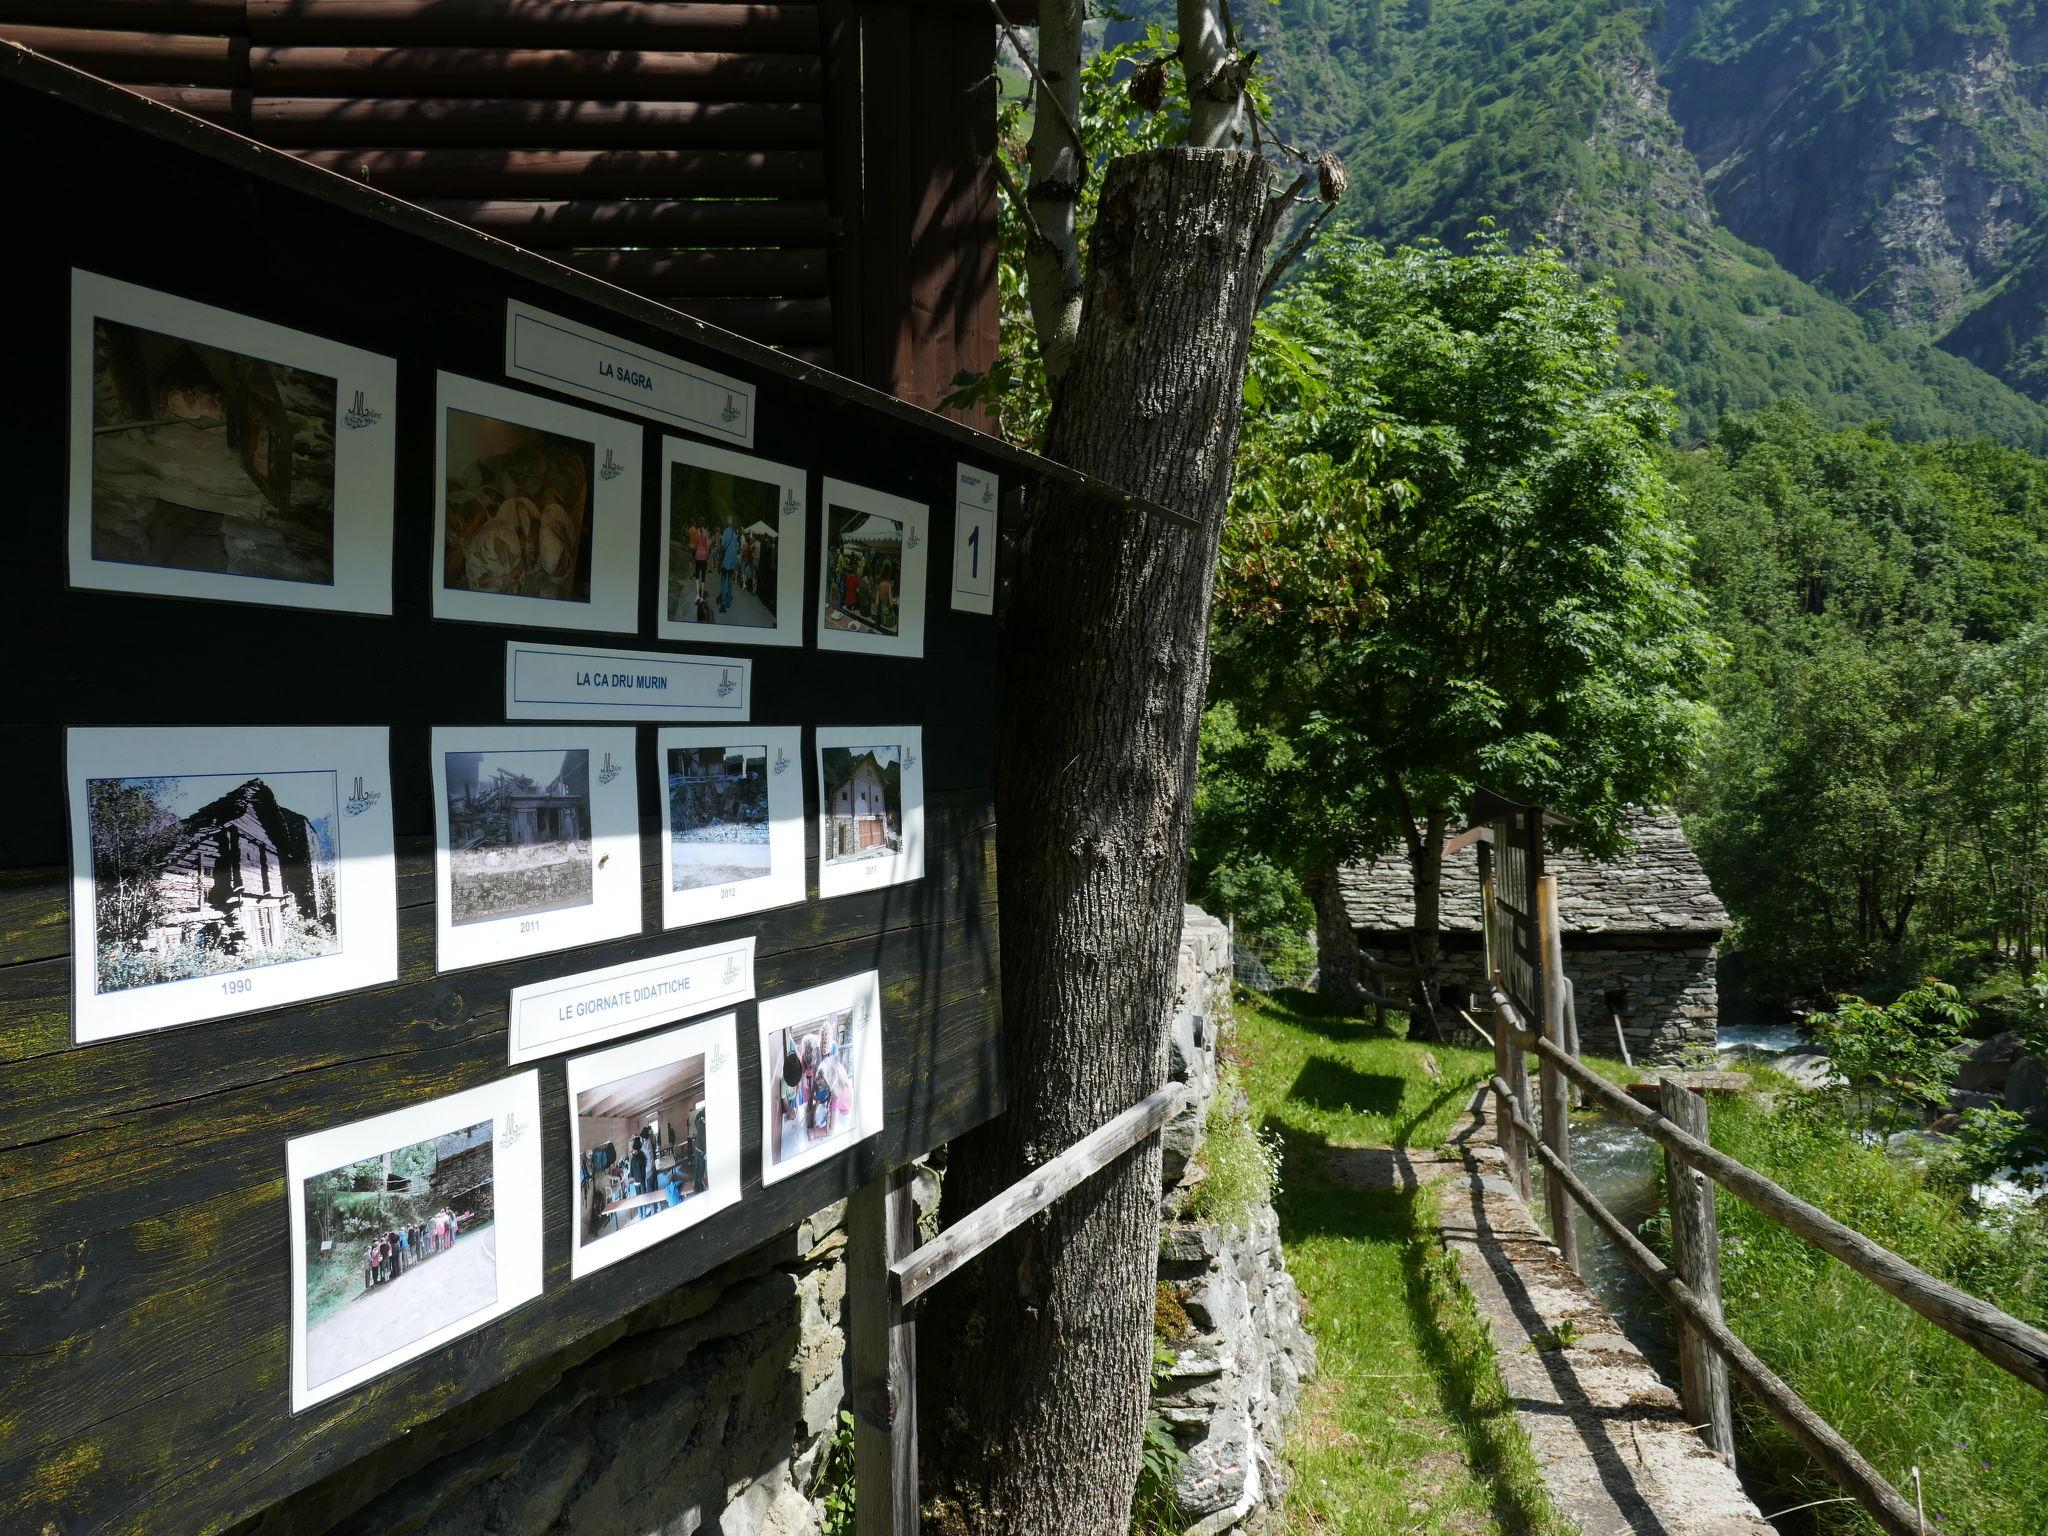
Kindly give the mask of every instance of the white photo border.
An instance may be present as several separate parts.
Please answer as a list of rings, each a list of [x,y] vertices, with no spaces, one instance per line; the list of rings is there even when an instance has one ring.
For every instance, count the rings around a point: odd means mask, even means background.
[[[572,1281],[645,1250],[738,1203],[742,1196],[741,1127],[736,1013],[729,1012],[681,1027],[641,1037],[609,1049],[569,1058],[565,1066],[568,1116],[569,1236]],[[648,1218],[628,1223],[611,1233],[585,1242],[582,1231],[581,1159],[578,1144],[577,1095],[620,1078],[680,1062],[698,1054],[706,1058],[704,1093],[707,1138],[711,1144],[708,1191]]]
[[[291,1411],[296,1414],[372,1380],[486,1324],[538,1296],[543,1290],[543,1174],[538,1071],[528,1072],[285,1142],[290,1229]],[[494,1303],[315,1386],[307,1382],[306,1253],[305,1184],[308,1179],[383,1152],[462,1129],[486,1119],[493,1120],[493,1211],[498,1295]]]
[[[431,738],[435,831],[437,972],[446,973],[642,933],[637,746],[634,727],[567,724],[554,726],[434,727]],[[453,922],[451,852],[446,765],[448,754],[466,752],[495,753],[586,750],[590,753],[592,900],[588,907],[533,914],[514,914],[458,926]],[[618,770],[609,782],[600,781],[606,764]]]
[[[806,900],[804,784],[801,726],[664,727],[657,732],[656,775],[661,804],[662,928],[688,927],[724,918],[802,903]],[[690,890],[675,889],[672,802],[668,787],[669,754],[672,750],[710,749],[763,745],[768,752],[769,873],[731,885]]]
[[[70,727],[66,734],[66,781],[71,849],[72,1012],[74,1042],[79,1045],[266,1010],[388,983],[398,977],[397,914],[388,727]],[[336,953],[219,974],[156,982],[100,995],[96,988],[96,923],[87,786],[91,780],[326,772],[335,778]]]
[[[821,726],[814,729],[818,802],[817,828],[819,899],[855,894],[922,878],[925,872],[925,822],[922,730],[914,725]],[[846,748],[895,745],[902,754],[902,845],[892,858],[837,864],[827,858],[829,822],[823,754],[827,748]]]
[[[747,1001],[755,996],[754,965],[756,936],[748,934],[733,940],[513,987],[508,1004],[508,1062],[513,1065],[597,1047],[614,1040]],[[535,1016],[545,1023],[551,1011],[556,1024],[600,1021],[572,1031],[545,1033],[528,1027]],[[700,978],[711,982],[705,991],[696,990]]]
[[[817,649],[919,659],[923,654],[928,560],[932,521],[928,505],[827,476],[822,484],[818,513],[819,592],[817,606]],[[834,629],[826,622],[831,607],[830,534],[831,513],[834,505],[903,523],[905,534],[898,590],[898,633],[892,636],[863,634]]]
[[[757,1037],[760,1060],[760,1102],[762,1130],[762,1184],[772,1184],[840,1156],[885,1129],[885,1101],[883,1093],[883,1020],[879,971],[870,971],[758,1003]],[[779,1066],[769,1060],[768,1041],[774,1033],[847,1008],[855,1012],[859,1080],[856,1086],[856,1121],[851,1135],[823,1142],[778,1165],[775,1142],[780,1127]]]
[[[429,575],[433,617],[446,620],[629,634],[638,632],[642,424],[442,370],[436,376],[433,540]],[[449,411],[458,410],[592,443],[594,451],[585,536],[591,543],[590,597],[587,602],[453,589],[445,584]]]
[[[271,606],[384,615],[392,614],[397,365],[394,359],[259,319],[73,267],[70,275],[67,569],[70,587]],[[318,583],[100,559],[92,553],[95,353],[94,320],[104,319],[333,378],[336,385],[332,582]]]
[[[804,554],[808,547],[805,522],[809,514],[808,471],[692,439],[663,436],[658,501],[659,580],[656,592],[656,636],[663,640],[732,645],[792,647],[803,645],[804,609]],[[778,485],[780,492],[778,525],[777,624],[772,628],[714,624],[709,626],[669,617],[673,467],[679,463]]]

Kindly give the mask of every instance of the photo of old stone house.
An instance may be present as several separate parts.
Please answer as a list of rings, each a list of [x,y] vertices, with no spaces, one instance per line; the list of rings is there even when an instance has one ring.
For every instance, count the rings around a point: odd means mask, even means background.
[[[822,857],[829,863],[895,855],[902,843],[901,749],[894,746],[850,747],[823,750],[824,842]]]
[[[217,974],[334,952],[338,947],[332,827],[337,793],[332,773],[302,772],[241,779],[228,775],[93,780],[87,790],[93,860],[98,990],[105,992],[203,974]]]
[[[445,762],[452,922],[461,924],[587,905],[593,899],[588,750],[448,753]]]

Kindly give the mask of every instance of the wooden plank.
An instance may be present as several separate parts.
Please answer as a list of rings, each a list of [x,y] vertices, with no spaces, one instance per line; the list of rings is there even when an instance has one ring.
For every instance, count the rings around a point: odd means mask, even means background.
[[[907,1305],[1010,1232],[1158,1130],[1179,1106],[1185,1091],[1184,1085],[1170,1083],[1028,1174],[986,1204],[949,1225],[938,1236],[894,1264],[891,1269],[898,1300]]]
[[[415,44],[567,43],[579,47],[650,46],[671,49],[723,48],[753,52],[815,52],[820,32],[815,5],[779,3],[642,3],[638,0],[465,0],[458,6],[443,0],[246,0],[249,35],[263,42],[341,43],[406,41]]]
[[[788,244],[815,245],[830,237],[827,204],[813,199],[726,201],[665,199],[625,201],[589,199],[551,200],[421,199],[421,206],[490,234],[538,250],[612,243],[621,245],[764,246]]]
[[[1932,1322],[1950,1332],[2017,1377],[2048,1394],[2048,1334],[1927,1273],[1665,1119],[1574,1061],[1557,1059],[1558,1069],[1574,1077],[1591,1095],[1761,1213],[1852,1268]],[[1554,1060],[1554,1047],[1545,1040],[1535,1047],[1546,1061]]]
[[[0,21],[0,37],[112,81],[169,81],[197,85],[246,85],[250,83],[250,46],[246,38],[19,24]]]
[[[308,163],[399,196],[535,196],[572,191],[581,196],[724,196],[753,193],[765,196],[811,196],[823,191],[822,160],[816,151],[636,150],[372,149],[368,150],[289,148],[285,152]]]
[[[850,1314],[848,1397],[855,1421],[856,1536],[916,1536],[919,1525],[915,1323],[894,1293],[890,1268],[917,1245],[916,1211],[912,1195],[913,1168],[897,1166],[862,1186],[848,1201],[847,1304]]]
[[[683,296],[763,297],[825,297],[828,267],[824,249],[725,250],[721,251],[656,249],[568,251],[558,258],[575,269],[644,293]]]
[[[806,345],[830,345],[832,337],[831,302],[827,299],[768,299],[676,297],[673,301],[675,308],[725,330],[775,344]]]
[[[384,146],[562,148],[605,145],[632,148],[734,148],[763,150],[818,147],[823,138],[822,107],[808,102],[568,101],[516,98],[270,96],[223,88],[136,84],[134,92],[279,146],[373,147]]]
[[[1675,1271],[1714,1318],[1723,1318],[1719,1240],[1713,1183],[1667,1150],[1664,1159]],[[1680,1337],[1681,1395],[1690,1419],[1726,1463],[1735,1465],[1733,1420],[1725,1361],[1707,1336],[1681,1318]],[[1662,1111],[1669,1120],[1702,1141],[1708,1140],[1708,1112],[1705,1098],[1667,1077],[1660,1084]]]
[[[1565,983],[1559,934],[1556,877],[1545,875],[1538,880],[1536,921],[1544,1012],[1543,1033],[1547,1039],[1562,1044],[1565,1037]],[[1539,1061],[1542,1141],[1565,1167],[1570,1164],[1569,1093],[1570,1081],[1545,1054]],[[1546,1179],[1546,1205],[1553,1238],[1565,1263],[1576,1272],[1580,1269],[1578,1244],[1564,1187],[1555,1179]]]
[[[37,23],[82,28],[189,33],[246,34],[247,26],[245,0],[0,0],[0,26],[10,23]]]
[[[1548,1172],[1608,1235],[1625,1258],[1689,1326],[1705,1337],[1727,1362],[1728,1368],[1836,1483],[1855,1498],[1891,1536],[1925,1536],[1914,1508],[1825,1420],[1811,1410],[1802,1399],[1713,1314],[1672,1268],[1664,1263],[1579,1180],[1567,1164],[1539,1142],[1536,1149]]]
[[[230,83],[252,83],[268,94],[354,95],[371,79],[383,95],[462,95],[559,98],[588,95],[610,100],[819,100],[822,70],[815,56],[793,54],[387,46],[333,47],[259,44],[246,47],[246,77]],[[130,78],[165,78],[161,73]]]

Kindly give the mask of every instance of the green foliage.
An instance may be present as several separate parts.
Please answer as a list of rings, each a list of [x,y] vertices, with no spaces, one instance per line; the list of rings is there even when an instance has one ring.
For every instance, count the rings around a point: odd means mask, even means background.
[[[856,1536],[855,1420],[851,1412],[841,1409],[833,1438],[827,1447],[819,1472],[817,1496],[822,1510],[821,1536]]]
[[[2034,1390],[1741,1202],[1725,1198],[1719,1203],[1725,1311],[1734,1331],[1897,1486],[1910,1486],[1909,1468],[1922,1468],[1930,1528],[1980,1536],[2032,1536],[2048,1527],[2048,1419]],[[2048,1323],[2048,1226],[2040,1212],[1993,1222],[1973,1219],[1960,1198],[1926,1170],[1863,1145],[1827,1099],[1784,1093],[1767,1104],[1752,1096],[1715,1101],[1711,1127],[1715,1145],[1931,1273],[2038,1326]],[[1775,1490],[1781,1507],[1837,1494],[1789,1437],[1738,1392],[1739,1454],[1747,1478]],[[1823,1532],[1875,1532],[1865,1516],[1832,1503],[1815,1512]]]
[[[1177,1536],[1183,1526],[1175,1485],[1186,1454],[1166,1420],[1148,1407],[1141,1448],[1140,1467],[1134,1496],[1130,1529],[1134,1536]],[[1151,1384],[1155,1397],[1168,1378],[1176,1358],[1172,1350],[1156,1342]]]
[[[1189,1195],[1186,1212],[1195,1219],[1225,1227],[1242,1225],[1257,1208],[1271,1203],[1278,1194],[1281,1150],[1277,1136],[1259,1130],[1242,1106],[1246,1103],[1238,1068],[1226,1058],[1220,1064],[1218,1084],[1196,1160],[1204,1176]]]
[[[1807,1021],[1827,1050],[1832,1064],[1847,1080],[1852,1092],[1859,1094],[1882,1129],[1895,1129],[1899,1123],[1918,1123],[1917,1105],[1944,1101],[1959,1064],[1957,1050],[1973,1014],[1954,987],[1930,978],[1889,1005],[1877,1005],[1855,996],[1844,997],[1835,1011],[1814,1014]]]

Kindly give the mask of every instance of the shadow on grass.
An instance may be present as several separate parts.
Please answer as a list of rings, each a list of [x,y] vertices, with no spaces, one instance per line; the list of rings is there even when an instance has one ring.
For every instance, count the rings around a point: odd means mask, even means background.
[[[1328,1111],[1389,1117],[1399,1111],[1404,1091],[1403,1079],[1391,1074],[1365,1072],[1327,1056],[1312,1056],[1302,1067],[1289,1090],[1288,1098]]]
[[[1362,1016],[1346,1011],[1315,993],[1293,988],[1282,988],[1264,996],[1264,1001],[1289,1027],[1338,1043],[1348,1043],[1373,1039],[1398,1040],[1407,1038],[1405,1028],[1376,1026]]]

